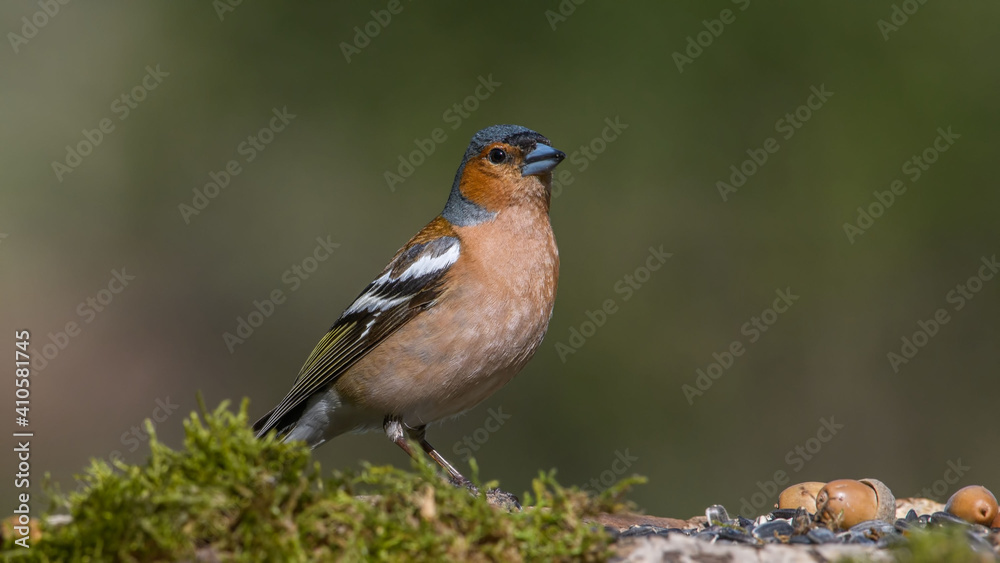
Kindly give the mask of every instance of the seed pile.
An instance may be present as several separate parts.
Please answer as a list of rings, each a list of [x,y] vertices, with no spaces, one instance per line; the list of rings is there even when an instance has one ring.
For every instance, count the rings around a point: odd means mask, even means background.
[[[904,546],[913,535],[925,531],[947,530],[963,537],[974,552],[994,557],[1000,552],[1000,514],[995,496],[985,487],[971,486],[961,489],[950,498],[944,510],[922,515],[911,509],[899,519],[895,513],[895,500],[890,490],[880,481],[872,479],[852,480],[845,479],[824,483],[809,482],[793,485],[781,493],[775,510],[751,520],[742,516],[731,517],[722,505],[713,505],[706,510],[704,522],[684,528],[669,528],[650,525],[635,525],[625,530],[609,528],[609,532],[619,539],[679,534],[717,544],[741,544],[759,546],[770,544],[808,545],[845,544],[864,546],[881,549]]]

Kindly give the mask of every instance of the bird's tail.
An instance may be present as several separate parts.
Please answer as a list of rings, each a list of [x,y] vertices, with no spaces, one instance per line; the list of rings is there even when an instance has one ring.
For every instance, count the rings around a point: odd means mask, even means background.
[[[272,409],[253,424],[252,429],[254,432],[256,438],[261,438],[276,426],[270,420],[274,412],[274,409]]]
[[[272,430],[276,431],[277,436],[285,440],[302,439],[310,443],[310,446],[314,448],[318,445],[314,439],[299,437],[294,435],[294,431],[298,426],[298,422],[305,407],[304,405],[285,413],[279,417],[274,417],[277,407],[264,415],[253,424],[252,429],[258,439],[262,438],[268,434]]]
[[[277,407],[268,412],[253,424],[252,429],[258,439],[267,435],[270,431],[275,430],[279,437],[287,435],[295,426],[295,422],[298,417],[296,411],[289,412],[280,417],[274,417]]]

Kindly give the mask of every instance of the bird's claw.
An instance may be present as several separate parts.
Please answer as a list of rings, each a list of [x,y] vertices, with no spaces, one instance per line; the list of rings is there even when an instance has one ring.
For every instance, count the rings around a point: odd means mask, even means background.
[[[521,510],[522,506],[517,496],[511,493],[502,490],[498,488],[493,488],[485,491],[485,495],[487,502],[493,506],[504,509],[508,511]],[[479,496],[480,490],[470,481],[463,478],[460,480],[450,476],[449,481],[453,486],[465,488],[474,496]]]

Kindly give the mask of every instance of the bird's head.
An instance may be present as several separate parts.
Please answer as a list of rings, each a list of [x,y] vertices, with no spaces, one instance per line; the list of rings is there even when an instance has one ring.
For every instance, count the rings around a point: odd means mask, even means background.
[[[526,203],[542,204],[547,212],[551,191],[552,170],[566,157],[564,153],[551,147],[549,140],[535,131],[516,125],[496,125],[481,130],[474,135],[458,169],[449,199],[443,214],[453,224],[461,226],[471,225],[490,220],[505,207]]]

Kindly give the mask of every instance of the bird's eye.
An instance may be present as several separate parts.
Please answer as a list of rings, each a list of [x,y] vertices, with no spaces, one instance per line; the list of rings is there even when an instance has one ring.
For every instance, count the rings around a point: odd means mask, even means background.
[[[488,159],[492,164],[497,165],[503,163],[507,158],[507,153],[502,149],[498,148],[494,148],[490,150],[487,156]]]

